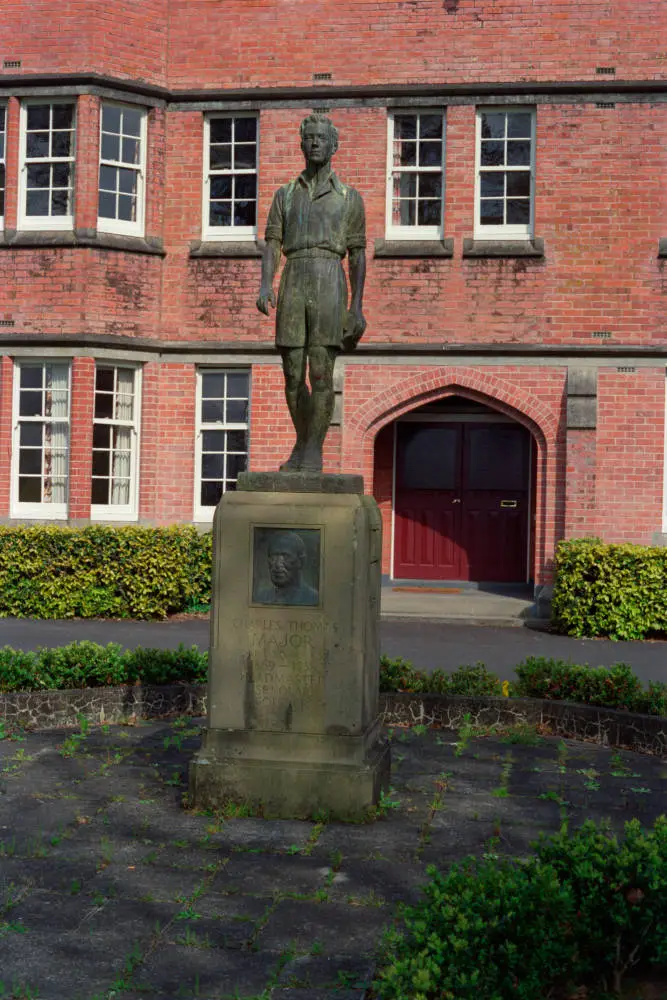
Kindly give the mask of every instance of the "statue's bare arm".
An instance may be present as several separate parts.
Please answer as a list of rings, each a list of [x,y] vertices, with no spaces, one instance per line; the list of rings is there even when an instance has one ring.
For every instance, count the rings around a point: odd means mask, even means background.
[[[259,311],[269,316],[269,305],[275,308],[276,304],[276,298],[273,288],[273,283],[280,259],[281,243],[277,240],[267,239],[262,258],[262,264],[261,285],[256,304]]]
[[[351,299],[344,330],[343,341],[345,349],[353,350],[361,338],[366,328],[366,321],[363,315],[363,295],[366,272],[366,256],[364,248],[356,248],[349,251],[349,271],[351,291]]]

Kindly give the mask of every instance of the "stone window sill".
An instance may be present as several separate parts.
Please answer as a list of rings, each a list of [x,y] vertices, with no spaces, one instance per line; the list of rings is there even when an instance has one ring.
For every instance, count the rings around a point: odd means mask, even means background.
[[[660,238],[659,241],[658,258],[667,258],[667,237],[663,238]]]
[[[540,258],[544,257],[544,240],[540,238],[534,238],[530,240],[477,240],[464,237],[462,257],[467,258],[490,258],[527,257]]]
[[[374,247],[374,258],[451,258],[453,254],[453,237],[441,240],[392,240],[376,239]]]
[[[256,240],[247,241],[229,242],[223,241],[219,242],[209,241],[193,241],[190,245],[189,257],[194,258],[216,258],[221,257],[242,259],[246,258],[262,258],[262,248]]]
[[[161,256],[166,256],[161,240],[155,238],[149,239],[138,237],[98,232],[94,230],[79,230],[70,231],[26,231],[6,230],[0,237],[0,249],[30,249],[56,247],[84,247]]]

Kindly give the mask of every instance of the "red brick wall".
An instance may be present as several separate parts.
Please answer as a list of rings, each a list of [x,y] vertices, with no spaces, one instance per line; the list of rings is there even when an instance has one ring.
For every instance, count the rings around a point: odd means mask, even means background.
[[[70,434],[69,482],[69,517],[73,520],[90,518],[91,504],[92,448],[95,377],[95,359],[87,357],[73,358],[71,373]]]

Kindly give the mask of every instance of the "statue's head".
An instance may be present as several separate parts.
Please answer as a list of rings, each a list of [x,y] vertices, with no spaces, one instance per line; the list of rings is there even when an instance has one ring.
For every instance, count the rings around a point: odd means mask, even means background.
[[[273,584],[280,588],[299,584],[302,570],[306,561],[306,550],[304,542],[299,535],[293,532],[283,532],[272,538],[267,551],[270,578]]]
[[[322,114],[314,113],[305,118],[300,124],[301,147],[307,163],[319,166],[329,161],[338,148],[338,130],[329,118]]]

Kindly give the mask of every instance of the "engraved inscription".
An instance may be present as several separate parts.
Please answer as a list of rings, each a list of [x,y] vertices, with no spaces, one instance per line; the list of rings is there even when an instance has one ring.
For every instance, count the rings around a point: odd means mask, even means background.
[[[296,529],[255,527],[253,542],[253,578],[252,603],[261,605],[276,606],[318,607],[320,601],[319,595],[320,583],[320,529]]]

